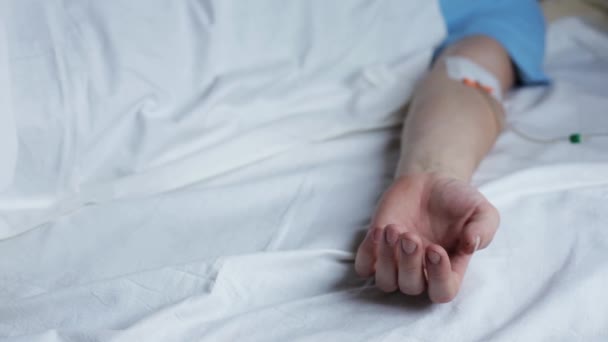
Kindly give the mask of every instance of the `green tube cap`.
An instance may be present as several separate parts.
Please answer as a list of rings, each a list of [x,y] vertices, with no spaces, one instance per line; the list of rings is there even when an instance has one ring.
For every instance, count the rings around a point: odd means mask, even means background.
[[[569,135],[569,139],[570,143],[575,144],[580,144],[582,139],[581,140],[581,135],[577,133]]]

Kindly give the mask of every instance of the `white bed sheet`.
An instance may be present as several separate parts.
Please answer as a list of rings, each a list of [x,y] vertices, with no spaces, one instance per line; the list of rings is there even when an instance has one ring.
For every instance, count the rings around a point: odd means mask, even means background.
[[[9,60],[7,37],[4,24],[7,13],[5,2],[0,2],[0,191],[4,190],[13,180],[16,163],[17,151],[17,143],[16,130],[12,108],[12,94],[10,85]]]
[[[353,253],[379,195],[390,181],[398,147],[399,115],[395,113],[444,32],[440,25],[430,31],[424,22],[441,20],[435,2],[375,1],[351,2],[350,9],[307,6],[296,1],[281,16],[267,15],[279,2],[267,1],[268,7],[238,11],[233,2],[101,2],[82,7],[83,1],[13,1],[13,12],[28,15],[11,22],[17,49],[12,49],[13,95],[20,146],[15,183],[1,195],[0,280],[0,336],[11,341],[219,341],[352,340],[369,341],[566,340],[604,340],[608,335],[608,297],[604,288],[608,281],[608,139],[597,138],[578,145],[562,143],[535,146],[507,130],[474,179],[501,211],[503,222],[492,246],[474,257],[459,296],[450,304],[432,306],[426,299],[384,294],[353,274]],[[549,136],[608,129],[608,36],[572,18],[551,26],[547,69],[554,80],[551,86],[519,90],[509,98],[509,122],[530,134]],[[253,29],[260,20],[302,21],[294,32],[274,33],[271,26]],[[361,50],[378,49],[350,60],[353,41],[339,40],[355,33]],[[272,33],[278,41],[262,53],[253,42]],[[399,10],[422,13],[410,24],[399,24]],[[409,44],[399,45],[403,28],[425,27],[424,34],[403,35]],[[242,32],[220,24],[243,19]],[[126,31],[124,27],[144,27],[155,32]],[[250,54],[244,60],[231,54],[242,49]],[[157,80],[170,80],[171,87],[160,87]],[[353,31],[326,30],[347,25]],[[242,66],[231,64],[234,60],[254,63]],[[308,36],[311,25],[320,31]],[[219,44],[217,36],[232,39]],[[392,18],[385,25],[376,18]],[[384,34],[393,41],[377,41]],[[300,38],[285,48],[294,35]],[[169,68],[185,64],[184,70]]]

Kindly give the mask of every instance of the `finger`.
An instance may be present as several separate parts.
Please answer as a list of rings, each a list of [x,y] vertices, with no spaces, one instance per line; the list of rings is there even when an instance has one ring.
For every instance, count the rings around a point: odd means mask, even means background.
[[[364,277],[371,277],[374,273],[374,265],[376,261],[375,254],[375,240],[379,242],[382,237],[383,229],[379,227],[374,227],[376,228],[369,229],[364,239],[360,245],[357,252],[355,260],[355,270],[359,276]]]
[[[499,225],[500,217],[497,209],[487,201],[474,213],[471,219],[464,228],[459,250],[468,254],[472,254],[477,250],[485,248],[489,245],[493,238]]]
[[[460,284],[461,279],[457,273],[453,272],[447,252],[440,245],[429,245],[426,250],[426,266],[428,277],[428,295],[432,302],[437,303],[445,303],[451,301],[457,294]]]
[[[399,238],[399,232],[397,226],[393,225],[389,225],[385,227],[383,237],[378,244],[377,260],[375,267],[376,286],[385,292],[392,292],[396,291],[398,287],[397,280],[397,273],[394,250]]]
[[[422,246],[422,242],[417,234],[409,233],[404,233],[401,237],[397,247],[399,249],[398,278],[398,285],[401,292],[410,295],[419,295],[424,291],[426,286],[424,277],[423,268],[424,249]]]
[[[469,263],[473,255],[459,252],[450,256],[450,262],[452,271],[459,288]]]

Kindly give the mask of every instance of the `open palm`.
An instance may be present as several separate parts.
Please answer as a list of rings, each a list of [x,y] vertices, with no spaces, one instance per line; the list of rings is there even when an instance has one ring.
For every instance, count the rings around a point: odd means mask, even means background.
[[[358,274],[364,277],[375,275],[376,285],[385,292],[392,292],[398,289],[405,294],[417,295],[427,290],[430,298],[433,302],[446,302],[452,300],[456,295],[470,259],[476,249],[486,247],[493,238],[499,223],[499,215],[496,209],[474,188],[465,182],[444,176],[430,173],[404,176],[398,178],[382,197],[367,235],[357,251],[355,266]]]

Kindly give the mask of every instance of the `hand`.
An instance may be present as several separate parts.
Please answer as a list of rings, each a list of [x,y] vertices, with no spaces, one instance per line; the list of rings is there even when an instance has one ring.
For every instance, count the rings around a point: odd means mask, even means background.
[[[433,173],[408,175],[398,178],[382,197],[366,237],[359,247],[356,256],[355,267],[358,274],[363,277],[375,275],[376,285],[385,292],[392,292],[398,289],[403,293],[409,295],[418,295],[427,290],[431,301],[438,303],[449,302],[456,296],[471,256],[477,249],[484,248],[491,242],[499,223],[499,213],[481,193],[467,183],[453,178]]]

